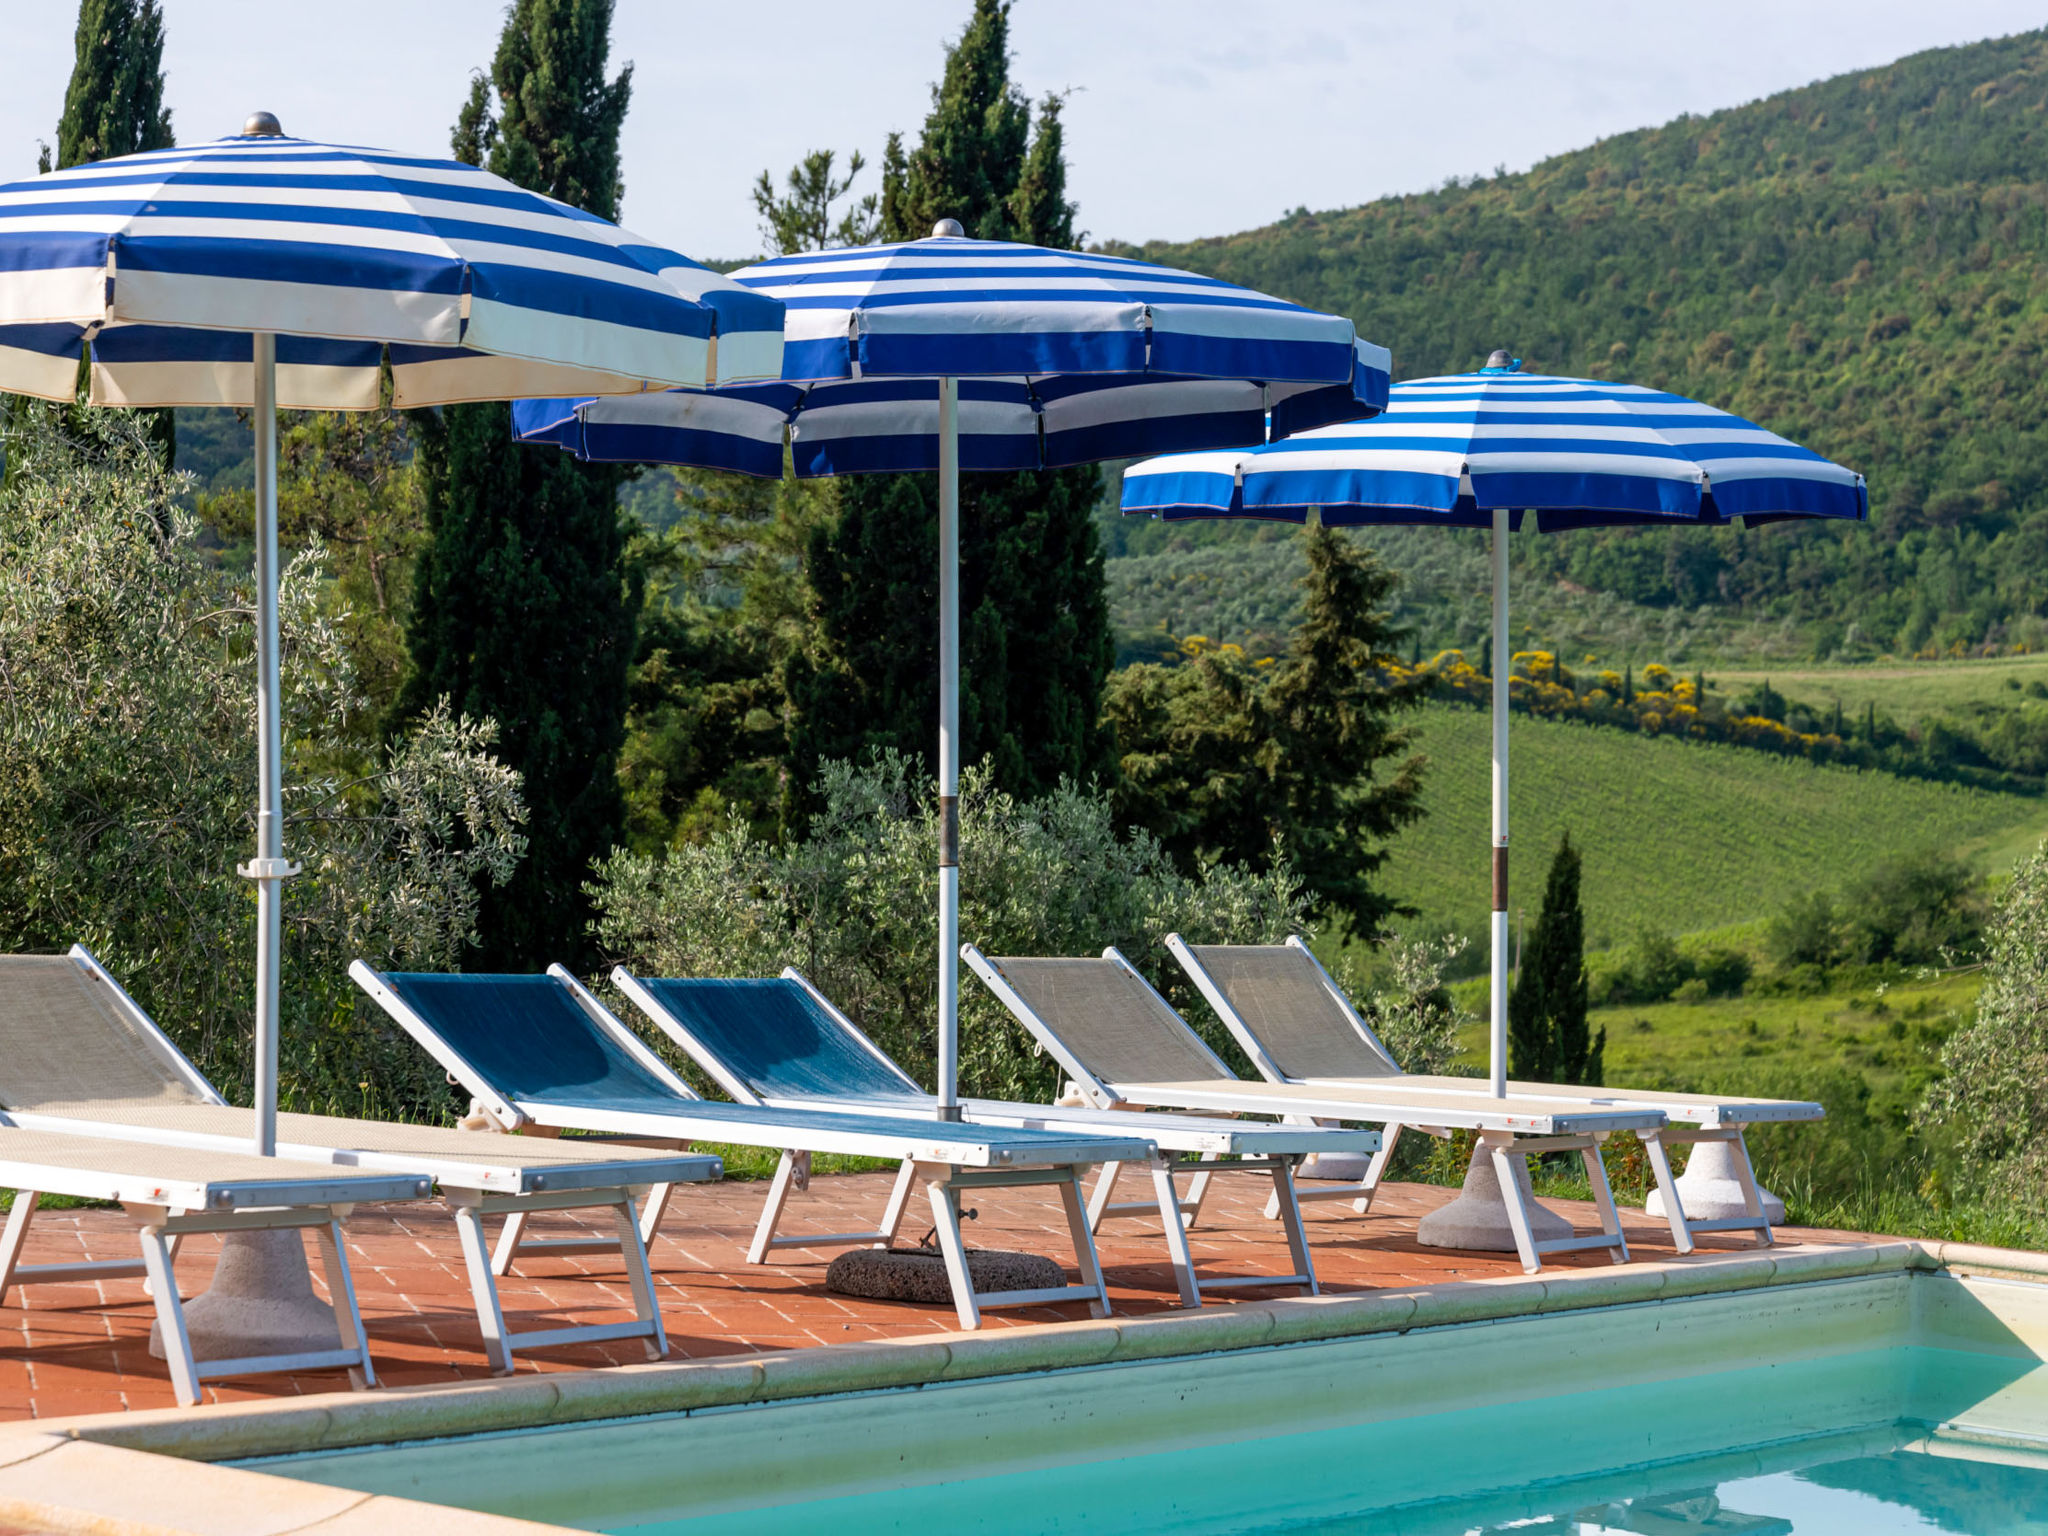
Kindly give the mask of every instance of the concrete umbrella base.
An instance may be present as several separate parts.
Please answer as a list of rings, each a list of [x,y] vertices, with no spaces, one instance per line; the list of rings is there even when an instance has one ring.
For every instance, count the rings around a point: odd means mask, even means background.
[[[932,1306],[956,1303],[943,1256],[933,1249],[853,1249],[834,1258],[828,1267],[825,1284],[829,1291],[863,1298],[917,1302]],[[1068,1284],[1064,1269],[1055,1261],[1043,1256],[996,1250],[966,1250],[969,1281],[986,1302],[999,1292],[1056,1288]]]
[[[1418,1225],[1417,1240],[1425,1246],[1495,1252],[1515,1252],[1517,1247],[1491,1155],[1483,1146],[1475,1147],[1461,1195],[1451,1203],[1423,1217]],[[1510,1159],[1527,1210],[1532,1238],[1537,1244],[1572,1236],[1571,1224],[1534,1200],[1523,1160]]]
[[[302,1233],[294,1228],[227,1233],[210,1287],[183,1304],[194,1357],[202,1362],[211,1359],[324,1352],[337,1348],[337,1327],[333,1311],[313,1291]],[[153,1325],[148,1346],[152,1358],[164,1359],[160,1329]]]
[[[1685,1171],[1675,1182],[1686,1215],[1693,1220],[1718,1220],[1746,1216],[1747,1210],[1737,1177],[1736,1148],[1728,1141],[1703,1141],[1694,1146]],[[1771,1226],[1781,1226],[1787,1218],[1783,1200],[1759,1185],[1758,1192],[1764,1213]],[[1661,1189],[1650,1190],[1645,1207],[1648,1216],[1669,1219]]]

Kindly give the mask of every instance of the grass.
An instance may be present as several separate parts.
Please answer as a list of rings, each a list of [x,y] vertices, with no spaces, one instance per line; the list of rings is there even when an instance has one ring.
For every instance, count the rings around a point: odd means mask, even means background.
[[[1972,703],[2020,704],[2027,684],[2038,682],[2048,688],[2048,653],[2009,657],[1925,662],[1888,660],[1856,665],[1812,665],[1777,668],[1707,668],[1712,688],[1734,695],[1765,679],[1796,702],[1825,707],[1840,702],[1846,715],[1856,719],[1870,702],[1908,727],[1929,713]]]
[[[1589,948],[1624,943],[1641,925],[1679,934],[1756,920],[1775,911],[1794,893],[1839,886],[1889,859],[1934,846],[1961,852],[1987,873],[2001,871],[2048,829],[2048,805],[2040,800],[1808,763],[1732,747],[1642,737],[1616,730],[1518,717],[1510,725],[1511,817],[1510,908],[1535,914],[1551,852],[1565,830],[1582,850]],[[1483,711],[1431,704],[1417,714],[1418,744],[1430,759],[1423,821],[1394,838],[1382,877],[1388,889],[1417,907],[1425,923],[1447,925],[1477,940],[1485,933],[1490,812],[1489,724]]]

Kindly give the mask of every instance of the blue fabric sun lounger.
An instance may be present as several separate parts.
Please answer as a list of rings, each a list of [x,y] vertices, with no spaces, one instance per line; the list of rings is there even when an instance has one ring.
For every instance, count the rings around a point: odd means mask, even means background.
[[[981,1308],[1086,1299],[1097,1316],[1107,1316],[1110,1306],[1082,1202],[1080,1174],[1098,1162],[1150,1160],[1156,1149],[1143,1138],[983,1125],[842,1110],[765,1108],[704,1100],[567,971],[557,965],[541,976],[378,972],[357,960],[349,974],[474,1097],[481,1111],[508,1131],[529,1125],[665,1140],[704,1140],[808,1153],[828,1152],[899,1160],[915,1168],[899,1185],[881,1226],[869,1231],[811,1234],[778,1246],[886,1246],[892,1241],[913,1183],[924,1185],[962,1328],[978,1328]],[[975,1188],[1052,1185],[1062,1198],[1080,1272],[1079,1285],[977,1295],[969,1278],[960,1224],[960,1195]],[[776,1211],[770,1206],[756,1232],[748,1262],[763,1263],[773,1240]]]
[[[1293,1165],[1308,1153],[1371,1153],[1379,1147],[1380,1133],[1218,1118],[968,1099],[961,1104],[966,1122],[1092,1134],[1119,1129],[1150,1138],[1158,1152],[1149,1163],[1156,1200],[1110,1204],[1120,1164],[1106,1164],[1090,1201],[1091,1231],[1108,1215],[1158,1216],[1184,1305],[1200,1306],[1203,1286],[1298,1286],[1315,1295],[1318,1289],[1295,1195]],[[621,966],[611,974],[618,988],[738,1102],[783,1107],[822,1106],[930,1115],[938,1102],[793,967],[776,978],[720,979],[639,978]],[[1239,1172],[1268,1176],[1293,1251],[1294,1274],[1197,1278],[1185,1230],[1197,1218],[1210,1175]],[[771,1219],[790,1185],[806,1173],[804,1154],[784,1152],[770,1199]],[[1176,1191],[1172,1174],[1184,1168],[1196,1175],[1185,1202]]]

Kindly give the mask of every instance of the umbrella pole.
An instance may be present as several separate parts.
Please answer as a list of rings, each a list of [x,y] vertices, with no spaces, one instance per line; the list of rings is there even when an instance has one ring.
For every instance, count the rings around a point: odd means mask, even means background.
[[[263,1157],[276,1154],[282,882],[298,871],[282,857],[281,804],[281,703],[278,618],[276,336],[258,333],[254,339],[255,529],[259,801],[255,858],[238,871],[256,882],[258,899],[255,1040],[255,1152]],[[183,1305],[190,1347],[202,1359],[238,1355],[298,1355],[332,1348],[336,1337],[333,1311],[313,1293],[301,1233],[288,1229],[227,1232],[210,1287]],[[163,1357],[164,1341],[153,1328],[149,1348],[152,1356]]]
[[[959,483],[957,379],[945,376],[939,380],[939,418],[940,712],[938,783],[940,821],[938,860],[939,904],[937,1117],[945,1121],[962,1118],[958,1100],[959,872],[958,784],[960,763],[959,676]]]
[[[1508,509],[1493,510],[1492,556],[1492,811],[1490,1045],[1491,1091],[1494,1097],[1505,1097],[1507,1073],[1508,957],[1508,680],[1510,651],[1508,641]]]
[[[256,832],[256,857],[238,871],[257,884],[257,950],[254,1043],[255,1152],[262,1156],[275,1155],[278,1088],[282,881],[295,871],[283,859],[281,821],[281,698],[279,640],[276,377],[276,336],[260,333],[254,337],[254,428],[257,685],[259,799]]]

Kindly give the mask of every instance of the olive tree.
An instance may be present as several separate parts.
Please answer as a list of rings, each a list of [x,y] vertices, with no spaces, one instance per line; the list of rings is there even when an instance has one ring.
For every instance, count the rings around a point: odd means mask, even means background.
[[[256,752],[252,595],[240,563],[217,559],[178,502],[185,483],[164,469],[128,415],[32,406],[14,416],[6,491],[0,498],[0,949],[34,951],[87,943],[226,1093],[247,1092],[254,979],[253,896],[235,867],[253,851]],[[388,743],[359,724],[366,711],[337,614],[320,600],[326,571],[317,546],[288,561],[280,590],[287,848],[305,871],[286,885],[282,1091],[292,1102],[438,1114],[446,1095],[437,1069],[357,997],[344,972],[350,959],[414,968],[458,965],[474,931],[478,879],[504,880],[525,848],[519,779],[490,754],[494,726],[436,707]]]

